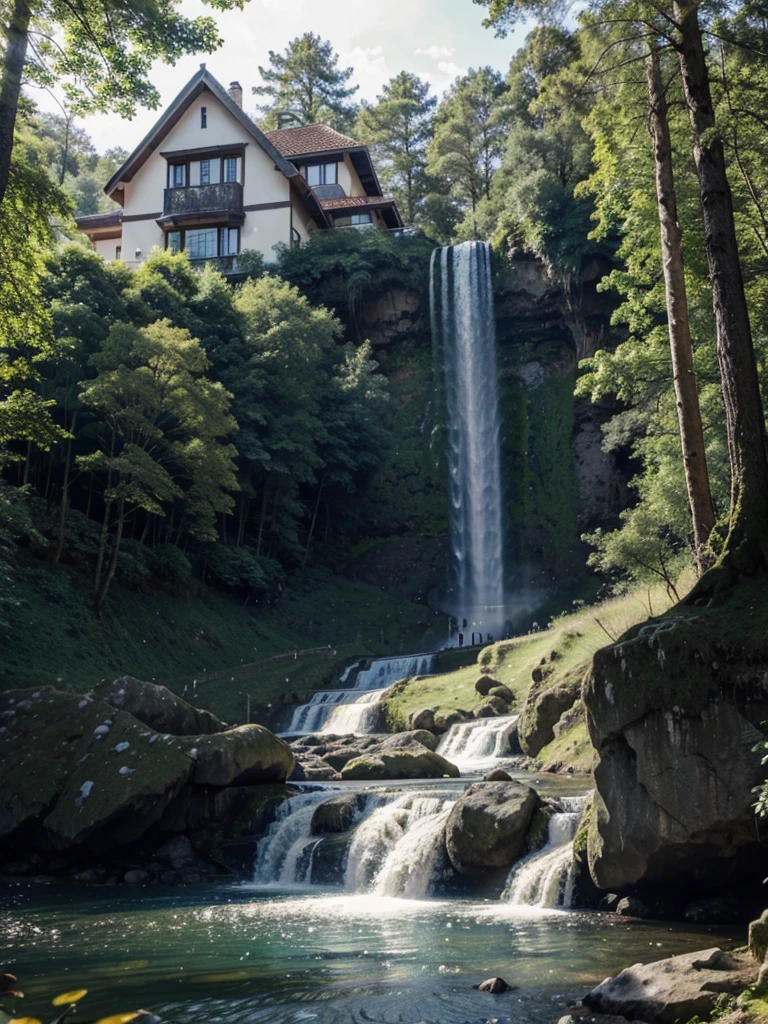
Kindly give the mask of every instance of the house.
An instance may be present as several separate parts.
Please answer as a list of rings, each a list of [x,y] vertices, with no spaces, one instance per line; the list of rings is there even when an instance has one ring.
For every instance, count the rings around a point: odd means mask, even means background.
[[[300,244],[314,231],[345,227],[401,228],[403,223],[394,200],[383,196],[367,147],[323,124],[285,128],[263,132],[242,109],[242,87],[234,81],[226,91],[203,64],[104,188],[106,193],[121,207],[113,212],[77,218],[77,224],[105,259],[141,264],[155,246],[185,252],[193,262],[213,261],[225,273],[237,273],[237,255],[244,250],[257,250],[270,262],[277,244]]]

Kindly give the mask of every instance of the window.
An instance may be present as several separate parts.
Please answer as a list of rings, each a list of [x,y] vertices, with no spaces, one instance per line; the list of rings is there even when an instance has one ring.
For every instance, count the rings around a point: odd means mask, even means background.
[[[170,167],[170,187],[175,188],[186,187],[186,164],[172,164]]]
[[[239,251],[239,228],[222,227],[220,230],[220,255],[223,256],[237,255]]]
[[[355,214],[351,215],[350,222],[353,225],[370,224],[372,221],[372,215],[369,211],[365,213]]]
[[[200,160],[200,185],[206,185],[211,183],[210,166],[210,160]]]
[[[167,248],[173,255],[179,252],[181,248],[181,233],[178,231],[174,231],[167,234]]]
[[[311,186],[333,184],[337,184],[337,164],[335,163],[317,164],[307,166],[307,183]]]
[[[237,182],[237,157],[226,157],[223,162],[224,164],[224,182]]]
[[[200,124],[201,129],[207,128],[207,107],[203,105],[200,109],[201,125]]]
[[[210,228],[189,230],[185,232],[185,248],[190,259],[202,259],[213,258],[217,256],[218,229]]]
[[[122,249],[119,245],[115,247],[115,258],[116,262],[121,260]]]

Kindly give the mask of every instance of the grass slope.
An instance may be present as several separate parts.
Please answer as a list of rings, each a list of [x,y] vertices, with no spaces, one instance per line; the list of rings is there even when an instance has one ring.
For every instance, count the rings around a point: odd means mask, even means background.
[[[254,718],[264,717],[285,691],[321,688],[337,679],[342,668],[357,656],[426,649],[437,641],[436,627],[443,621],[417,602],[408,602],[367,585],[335,576],[309,594],[286,593],[278,606],[263,611],[206,588],[190,598],[135,593],[115,586],[102,621],[92,613],[91,593],[80,577],[65,568],[56,568],[30,557],[19,561],[14,577],[14,605],[4,611],[7,622],[1,633],[0,689],[48,684],[81,692],[104,678],[127,674],[162,683],[179,693],[187,686],[190,698],[230,721],[245,721],[247,693],[251,694]],[[250,669],[243,667],[286,652],[323,646],[329,650],[314,656],[269,662]],[[192,695],[193,679],[213,676],[196,687]]]

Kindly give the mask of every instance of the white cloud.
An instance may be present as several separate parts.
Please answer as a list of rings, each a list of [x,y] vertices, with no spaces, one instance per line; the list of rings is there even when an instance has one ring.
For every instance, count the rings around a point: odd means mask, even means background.
[[[415,50],[415,54],[427,56],[436,61],[449,58],[453,56],[455,49],[451,47],[432,45],[426,48],[419,48]]]
[[[448,61],[438,61],[438,70],[444,75],[452,79],[456,77],[465,75],[467,73],[467,69],[458,65],[454,62]]]
[[[382,85],[392,77],[382,46],[365,47],[357,46],[352,49],[343,53],[340,62],[342,66],[350,66],[354,68],[353,83],[360,86],[359,93],[354,97],[369,98],[381,90]]]

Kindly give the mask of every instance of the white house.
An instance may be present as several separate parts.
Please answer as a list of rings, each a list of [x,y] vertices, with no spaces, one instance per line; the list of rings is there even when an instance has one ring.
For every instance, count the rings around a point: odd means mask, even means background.
[[[371,226],[385,229],[403,227],[394,199],[383,197],[367,147],[323,124],[262,131],[242,110],[242,87],[234,81],[226,91],[203,64],[105,187],[105,191],[121,208],[111,213],[79,217],[77,223],[105,259],[141,263],[155,246],[186,251],[192,261],[215,260],[224,273],[237,273],[236,255],[246,249],[260,251],[268,262],[274,259],[274,245],[302,243],[312,231],[333,228]]]

